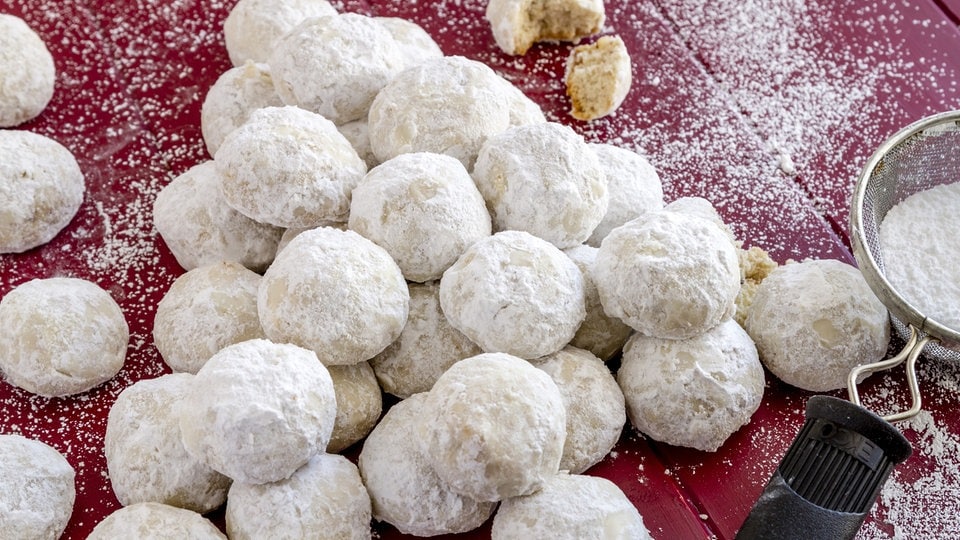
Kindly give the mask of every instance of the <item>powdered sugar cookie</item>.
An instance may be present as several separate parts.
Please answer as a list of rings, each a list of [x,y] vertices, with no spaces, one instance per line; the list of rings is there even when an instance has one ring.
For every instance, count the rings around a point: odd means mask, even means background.
[[[426,60],[443,57],[443,53],[440,47],[422,27],[414,22],[400,17],[375,17],[375,20],[385,26],[395,40],[399,44],[405,67],[412,67]]]
[[[337,412],[333,430],[325,451],[331,453],[340,452],[365,437],[376,424],[382,412],[382,394],[375,375],[368,361],[350,365],[333,365],[328,368],[334,387],[337,405]]]
[[[462,163],[449,156],[430,153],[409,153],[392,158],[369,172],[353,191],[349,222],[349,227],[385,249],[396,262],[407,280],[421,282],[438,279],[471,244],[491,234],[491,220],[482,196]]]
[[[370,538],[371,502],[356,466],[343,456],[322,453],[315,456],[290,477],[273,483],[258,485],[237,482],[231,486],[226,508],[226,530],[231,540],[255,540],[269,538],[308,538],[320,540],[357,540]]]
[[[257,62],[266,62],[279,39],[301,22],[312,17],[337,15],[336,9],[326,0],[239,0],[230,11],[224,22],[223,28],[226,48],[230,59],[234,66],[241,66],[249,60]]]
[[[409,292],[400,270],[385,250],[354,232],[324,227],[303,232],[294,238],[279,255],[264,275],[258,294],[258,310],[261,323],[268,337],[274,341],[294,343],[314,351],[325,365],[350,365],[372,358],[398,337],[406,321],[409,304]]]
[[[81,205],[85,191],[84,176],[71,152],[53,139],[26,131],[14,130],[0,130],[0,155],[4,156],[0,163],[0,253],[20,253],[48,242],[71,221]],[[0,67],[0,73],[6,74]]]
[[[581,136],[568,127],[557,123],[538,123],[511,128],[488,139],[481,148],[473,170],[473,177],[490,210],[495,230],[522,230],[544,239],[563,249],[579,245],[588,239],[606,213],[609,200],[606,177],[597,157]]]
[[[664,205],[662,183],[656,171],[646,158],[632,151],[609,144],[591,143],[590,148],[596,153],[605,176],[609,195],[609,205],[602,219],[586,242],[590,246],[599,247],[602,240],[613,229],[647,211],[663,209]]]
[[[173,538],[188,538],[192,540],[227,540],[225,536],[208,520],[196,512],[154,502],[145,502],[123,507],[110,514],[93,529],[87,540],[114,540],[122,538],[136,538],[142,540],[161,540]]]
[[[0,71],[3,75],[0,85],[0,128],[15,126],[34,118],[40,114],[52,98],[55,86],[56,70],[53,59],[43,40],[21,18],[8,14],[0,14]],[[0,152],[6,156],[8,152]]]
[[[566,92],[571,102],[571,116],[579,120],[588,121],[607,116],[620,107],[629,92],[632,80],[630,56],[622,39],[618,36],[603,36],[593,43],[575,47],[568,58],[565,69]]]
[[[6,538],[41,539],[55,539],[61,536],[72,514],[76,495],[74,469],[57,450],[40,441],[30,439],[14,434],[0,434],[0,495],[0,535]]]
[[[249,59],[246,63],[228,70],[221,75],[208,90],[201,108],[201,131],[209,155],[213,157],[226,135],[244,123],[249,117],[252,111],[269,106],[282,106],[283,103],[275,89],[268,65],[263,63],[258,64]]]
[[[290,344],[277,344],[264,340],[250,340],[226,347],[212,357],[197,373],[177,410],[184,446],[190,454],[233,480],[248,483],[267,483],[287,478],[313,456],[326,448],[336,417],[335,393],[330,375],[312,352]]]
[[[583,245],[565,250],[566,255],[577,265],[584,279],[584,287],[586,316],[569,344],[578,348],[587,350],[604,361],[608,361],[617,354],[630,336],[633,330],[619,319],[607,316],[600,301],[599,295],[590,270],[596,259],[598,249],[587,245]]]
[[[174,412],[177,403],[185,397],[193,375],[183,373],[164,375],[154,379],[144,379],[136,382],[121,392],[109,412],[104,442],[104,450],[111,484],[118,500],[125,506],[141,502],[158,502],[203,513],[216,509],[225,502],[230,480],[188,453],[182,444],[178,417]]]
[[[535,42],[560,40],[573,41],[599,32],[605,20],[605,12],[602,0],[563,0],[551,2],[542,2],[534,0],[490,0],[487,5],[485,16],[490,25],[497,45],[505,52],[512,55],[523,55]]]
[[[480,502],[453,491],[437,476],[421,448],[420,441],[425,435],[426,394],[416,394],[394,405],[377,425],[364,442],[358,461],[358,467],[371,498],[374,519],[389,523],[405,534],[428,536],[466,532],[479,527],[492,513],[496,504],[492,502]]]
[[[558,351],[571,340],[585,316],[584,278],[575,264],[561,251],[547,242],[522,231],[504,231],[476,242],[444,274],[440,283],[440,300],[443,311],[451,325],[475,342],[486,352],[505,352],[527,359],[536,358]]]
[[[118,305],[108,293],[92,282],[74,278],[33,279],[16,287],[0,300],[0,352],[0,371],[11,384],[37,394],[48,397],[66,396],[87,391],[112,378],[123,367],[129,339],[129,331],[125,318]]]
[[[330,121],[321,116],[296,107],[265,107],[253,112],[247,122],[226,137],[215,157],[223,195],[230,205],[251,219],[281,227],[311,227],[326,221],[346,221],[349,211],[350,193],[366,172],[366,166],[349,143]]]
[[[486,353],[457,362],[441,376],[428,394],[424,417],[427,424],[424,450],[436,473],[453,491],[479,501],[494,501],[532,493],[540,489],[545,481],[558,471],[566,432],[566,414],[560,391],[548,375],[524,360],[504,353]]]
[[[664,210],[668,211],[681,213],[705,219],[712,222],[722,229],[730,241],[735,247],[739,248],[741,244],[737,240],[732,231],[722,218],[714,205],[707,199],[697,196],[688,196],[675,199],[663,207]]]
[[[626,400],[628,414],[633,425],[640,431],[656,440],[679,446],[693,447],[705,451],[716,451],[730,435],[747,423],[760,404],[765,384],[764,373],[753,341],[735,321],[730,318],[707,332],[685,340],[671,340],[635,334],[624,348],[621,367],[616,376]]]

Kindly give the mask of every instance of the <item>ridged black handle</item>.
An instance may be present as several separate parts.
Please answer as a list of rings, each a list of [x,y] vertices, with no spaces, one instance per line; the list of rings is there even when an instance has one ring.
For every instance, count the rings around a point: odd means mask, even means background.
[[[814,396],[807,402],[805,423],[736,536],[740,540],[766,539],[787,540],[833,540],[852,539],[869,513],[893,467],[911,455],[910,444],[897,429],[876,415],[848,401],[826,396]]]

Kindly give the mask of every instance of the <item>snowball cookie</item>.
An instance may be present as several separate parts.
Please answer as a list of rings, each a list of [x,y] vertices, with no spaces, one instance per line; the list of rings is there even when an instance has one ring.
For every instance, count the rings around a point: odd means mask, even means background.
[[[540,489],[545,481],[559,470],[566,430],[566,416],[562,395],[550,376],[524,360],[505,353],[486,353],[456,362],[441,376],[428,394],[423,417],[427,425],[423,448],[436,473],[453,491],[479,501],[494,501],[532,493]]]
[[[239,0],[230,11],[224,22],[224,35],[226,48],[233,66],[241,66],[247,61],[266,62],[277,41],[304,20],[313,17],[336,15],[338,11],[326,0]]]
[[[107,420],[104,447],[110,480],[118,501],[125,506],[141,502],[158,502],[203,513],[214,510],[225,502],[230,480],[187,452],[182,443],[178,417],[174,412],[176,404],[186,396],[193,374],[179,373],[141,380],[124,389],[111,407]]]
[[[0,154],[3,158],[0,162],[0,253],[20,253],[49,242],[70,222],[82,203],[85,190],[84,177],[72,153],[53,139],[26,131],[18,130],[0,130]]]
[[[628,221],[647,211],[658,210],[664,208],[664,198],[662,184],[657,172],[647,159],[635,152],[609,144],[597,143],[590,143],[589,147],[595,152],[606,177],[609,196],[609,203],[606,213],[586,242],[589,246],[598,247],[611,230],[624,224]]]
[[[384,248],[396,262],[407,280],[417,282],[439,279],[471,244],[491,235],[491,219],[482,196],[462,163],[448,155],[429,153],[409,153],[392,158],[369,172],[354,190],[348,224],[350,228]]]
[[[421,284],[413,283],[409,284],[410,303],[407,321],[399,337],[379,354],[369,361],[383,390],[400,398],[407,398],[415,394],[428,391],[443,372],[459,360],[484,352],[472,341],[450,324],[443,313],[440,302],[440,284],[436,281]]]
[[[351,192],[366,172],[366,166],[348,141],[328,119],[297,107],[264,107],[253,112],[247,122],[226,137],[215,157],[223,194],[229,204],[251,219],[281,227],[311,227],[326,221],[347,221]]]
[[[403,533],[418,536],[430,536],[466,532],[477,528],[489,518],[496,505],[492,502],[480,502],[451,490],[436,474],[421,447],[419,440],[425,436],[426,393],[413,395],[391,407],[365,441],[357,463],[372,502],[373,519],[391,524]]]
[[[365,118],[337,126],[340,133],[348,140],[355,150],[360,158],[364,161],[369,171],[380,163],[373,152],[370,145],[369,134],[369,127],[366,118]]]
[[[255,221],[233,209],[220,192],[220,178],[213,161],[206,161],[192,167],[161,189],[154,202],[153,211],[154,225],[181,267],[187,270],[224,261],[235,261],[255,271],[263,271],[272,261],[283,229]]]
[[[591,44],[579,45],[572,50],[565,67],[565,77],[566,93],[571,102],[570,115],[579,120],[589,121],[609,115],[619,108],[628,94],[632,80],[630,56],[622,39],[618,36],[603,36]]]
[[[619,439],[626,420],[624,396],[615,378],[604,362],[588,351],[571,347],[567,347],[556,353],[530,361],[534,366],[546,372],[556,384],[562,396],[567,416],[565,443],[559,469],[577,474],[586,470],[602,460],[611,450]]]
[[[209,156],[214,156],[226,135],[244,123],[249,117],[252,111],[269,106],[279,106],[284,105],[275,89],[268,65],[263,63],[258,64],[249,59],[247,62],[224,72],[209,89],[202,104],[201,111],[201,131]]]
[[[366,117],[371,103],[382,88],[398,73],[407,67],[403,48],[391,34],[387,27],[371,17],[355,13],[345,13],[341,15],[311,18],[303,21],[278,41],[267,62],[271,68],[276,90],[285,104],[297,106],[319,114],[338,125]]]
[[[118,305],[108,293],[92,282],[74,278],[33,279],[16,287],[0,300],[0,369],[10,384],[48,398],[85,392],[112,378],[123,367],[129,339],[128,325]]]
[[[61,536],[72,514],[76,495],[74,469],[58,451],[42,442],[13,434],[0,434],[0,494],[0,534],[5,538],[32,539],[55,539]]]
[[[605,21],[603,0],[563,0],[547,2],[535,0],[490,0],[487,5],[485,14],[486,20],[490,23],[494,38],[498,46],[505,52],[512,55],[524,55],[534,42],[559,40],[566,41],[574,41],[599,32]]]
[[[377,95],[370,107],[368,119],[371,148],[381,163],[402,153],[429,152],[446,154],[458,159],[469,169],[472,165],[483,142],[490,136],[501,132],[508,128],[517,115],[519,97],[509,84],[483,63],[458,56],[449,56],[425,61],[395,76]]]
[[[857,268],[839,261],[826,259],[789,264],[777,268],[762,281],[756,291],[746,319],[745,329],[755,341],[764,365],[775,375],[788,384],[814,392],[822,392],[847,387],[847,377],[854,366],[880,361],[886,354],[890,337],[889,318],[885,307],[871,290]]]
[[[596,259],[598,248],[582,245],[564,251],[580,270],[584,280],[584,289],[586,316],[576,332],[570,343],[575,347],[587,350],[604,361],[608,361],[618,354],[634,330],[615,317],[607,316],[600,301],[599,293],[595,284],[590,270]]]
[[[506,500],[501,505],[494,519],[491,534],[492,540],[502,540],[526,538],[549,538],[558,540],[609,539],[651,540],[650,536],[637,509],[616,484],[604,478],[581,475],[571,475],[561,473],[548,479],[541,491],[531,495]]]
[[[315,456],[289,478],[268,484],[258,485],[237,482],[232,485],[228,497],[225,516],[226,530],[231,540],[287,539],[346,540],[371,539],[371,501],[356,466],[343,456],[322,453]]]
[[[575,264],[564,253],[548,242],[521,231],[504,231],[476,242],[444,273],[440,283],[441,307],[450,324],[480,346],[486,352],[504,352],[527,359],[536,358],[558,351],[572,339],[585,316],[585,287],[583,277]]]
[[[123,507],[110,514],[93,529],[87,540],[113,540],[120,539],[157,540],[178,539],[205,540],[226,540],[226,536],[217,529],[214,524],[196,512],[155,502],[145,502]]]
[[[705,451],[716,451],[728,437],[748,422],[760,404],[765,383],[763,370],[753,341],[735,321],[729,319],[707,332],[685,340],[672,340],[635,334],[625,346],[617,379],[625,397],[629,418],[637,429],[653,439],[673,445],[690,447]]]
[[[277,344],[264,340],[251,340],[226,347],[212,357],[196,374],[178,408],[179,421],[184,446],[190,454],[201,459],[209,466],[236,481],[250,483],[267,483],[287,478],[314,455],[326,448],[336,417],[335,393],[330,375],[312,352],[290,344]]]
[[[409,305],[409,292],[400,270],[385,250],[354,232],[325,227],[306,231],[295,237],[277,257],[274,263],[265,273],[258,292],[258,310],[262,326],[270,339],[279,342],[289,342],[313,350],[324,365],[349,365],[368,360],[380,352],[398,337],[406,321]]]
[[[734,302],[740,287],[740,272],[737,251],[719,226],[705,219],[683,213],[667,211],[653,211],[645,213],[612,231],[601,243],[592,272],[606,314],[618,318],[645,335],[670,339],[685,339],[704,332],[734,313]]]
[[[351,365],[337,366],[329,366],[328,370],[333,382],[337,405],[337,412],[332,435],[325,450],[330,453],[336,453],[344,450],[366,436],[379,420],[382,410],[382,394],[375,375],[368,361]]]
[[[405,67],[412,67],[426,60],[443,57],[443,53],[440,47],[433,39],[421,26],[414,22],[400,17],[375,17],[375,20],[385,26],[391,35],[399,44]]]
[[[16,126],[38,116],[48,104],[54,92],[56,73],[53,58],[42,39],[20,18],[9,14],[0,14],[0,73],[4,74],[0,82],[0,128]],[[16,154],[0,151],[5,158]]]
[[[563,249],[579,245],[588,239],[607,211],[609,201],[606,176],[597,156],[580,135],[562,124],[545,122],[514,127],[488,139],[481,149],[473,170],[473,177],[490,210],[495,230],[522,230],[544,239]]]
[[[226,346],[252,339],[266,337],[260,325],[257,309],[257,294],[261,276],[236,263],[221,262],[189,271],[176,279],[157,306],[153,330],[154,342],[164,361],[175,372],[196,373],[211,356]]]

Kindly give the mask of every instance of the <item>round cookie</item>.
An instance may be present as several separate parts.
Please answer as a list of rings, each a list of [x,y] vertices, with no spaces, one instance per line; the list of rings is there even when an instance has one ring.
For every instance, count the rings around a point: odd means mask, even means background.
[[[162,189],[154,201],[153,212],[154,225],[182,268],[189,270],[223,261],[235,261],[254,271],[262,271],[271,263],[283,229],[255,221],[233,209],[220,192],[220,179],[213,161],[207,161],[193,166]]]
[[[42,39],[21,19],[14,15],[0,13],[0,73],[4,74],[0,82],[0,128],[16,126],[38,116],[45,108],[53,96],[55,86],[56,70],[53,58]],[[0,151],[6,161],[12,155],[4,151]]]
[[[119,372],[125,360],[129,338],[128,325],[118,305],[108,293],[92,282],[74,278],[33,279],[16,287],[0,300],[0,352],[0,370],[10,384],[45,397],[57,397],[85,392],[110,379]]]
[[[310,18],[299,24],[277,41],[268,61],[273,75],[275,88],[285,104],[297,106],[319,114],[338,125],[364,118],[378,92],[398,73],[407,67],[403,49],[385,25],[370,17],[355,13],[344,13],[336,16]]]
[[[728,437],[748,422],[761,403],[765,383],[764,374],[754,343],[743,329],[731,318],[707,332],[685,340],[672,340],[635,334],[625,346],[617,379],[626,401],[628,416],[637,429],[655,440],[678,446],[690,447],[705,451],[716,451]]]
[[[276,342],[290,342],[312,350],[325,365],[348,365],[368,360],[380,352],[400,335],[408,314],[409,292],[400,270],[385,250],[354,232],[324,227],[301,232],[278,254],[274,263],[265,273],[258,292],[258,310],[261,323],[268,337]]]
[[[486,353],[456,362],[437,381],[428,395],[423,416],[427,425],[423,450],[437,475],[454,491],[478,501],[494,501],[532,493],[540,489],[545,481],[559,470],[566,431],[566,416],[562,395],[550,376],[520,358],[503,353]]]
[[[414,22],[400,17],[375,17],[376,21],[385,26],[391,35],[399,45],[405,68],[412,67],[430,59],[443,58],[443,53],[440,47],[433,39],[421,26]]]
[[[473,178],[491,213],[495,230],[522,230],[544,239],[563,249],[579,245],[588,239],[607,211],[609,200],[606,177],[596,154],[579,135],[570,128],[561,124],[545,122],[513,127],[488,139],[481,148],[473,170]]]
[[[266,62],[277,41],[301,22],[312,17],[337,15],[336,9],[326,0],[239,0],[230,11],[224,22],[223,28],[226,48],[233,66],[241,66],[249,60],[256,62]]]
[[[68,523],[73,511],[76,494],[74,469],[57,450],[40,441],[30,439],[14,434],[0,434],[0,495],[0,535],[6,538],[37,539],[55,539],[60,537]]]
[[[641,516],[633,504],[616,484],[604,478],[580,475],[570,475],[561,473],[547,480],[542,490],[531,495],[506,500],[501,505],[494,519],[491,534],[491,540],[504,540],[526,538],[549,538],[557,540],[579,540],[589,538],[644,540],[652,539],[644,524]]]
[[[188,452],[214,469],[238,482],[255,483],[272,482],[286,478],[327,446],[336,417],[335,393],[330,375],[312,352],[290,344],[277,344],[264,340],[250,340],[226,347],[216,354],[198,371],[177,410],[183,443]]]
[[[549,374],[561,392],[566,412],[566,436],[560,469],[575,474],[581,473],[602,460],[612,449],[619,439],[626,420],[624,396],[615,378],[604,362],[588,351],[571,347],[567,347],[556,353],[531,361],[533,365]]]
[[[430,153],[411,153],[394,157],[370,171],[353,191],[349,222],[349,227],[386,250],[401,269],[405,280],[423,282],[440,278],[445,270],[451,266],[470,245],[491,234],[491,220],[483,199],[470,175],[460,162],[450,156]]]
[[[270,106],[282,106],[283,103],[275,89],[269,66],[263,63],[258,64],[249,59],[246,63],[230,69],[220,75],[208,91],[202,104],[200,123],[202,135],[209,155],[213,157],[227,135],[246,121],[254,110]]]
[[[425,437],[426,394],[417,394],[393,405],[366,439],[358,459],[359,470],[372,500],[373,519],[391,524],[403,533],[418,536],[430,536],[461,533],[475,529],[487,520],[497,504],[491,502],[480,502],[452,491],[436,474],[422,450],[419,439]]]
[[[440,287],[439,282],[409,283],[410,305],[407,321],[399,337],[379,354],[369,361],[383,390],[400,398],[407,398],[415,394],[428,391],[443,372],[459,360],[480,354],[483,350],[462,333],[451,326],[442,311],[439,295]]]
[[[522,231],[504,231],[476,242],[444,274],[440,283],[440,298],[442,309],[450,324],[480,346],[486,352],[504,352],[527,359],[536,358],[558,351],[572,339],[585,316],[584,280],[577,266],[561,251],[549,243]]]
[[[197,540],[226,540],[226,536],[222,533],[208,520],[196,512],[155,502],[145,502],[123,507],[110,514],[93,529],[87,540],[114,540],[124,538],[143,540],[165,540],[175,538]]]
[[[490,24],[495,41],[501,50],[511,55],[523,55],[535,42],[546,41],[575,41],[600,31],[605,21],[605,13],[603,0],[562,0],[547,2],[532,0],[490,0],[486,5],[485,18]]]
[[[657,172],[647,159],[635,152],[609,144],[590,143],[589,146],[597,156],[606,179],[609,196],[609,203],[606,213],[586,242],[589,246],[598,247],[611,230],[624,224],[644,212],[663,209],[664,205],[662,184]]]
[[[20,253],[49,242],[71,221],[81,205],[85,191],[84,176],[72,153],[53,139],[27,131],[15,130],[0,130],[0,155],[4,156],[0,163],[0,253]]]
[[[584,279],[584,285],[586,316],[570,342],[572,346],[589,351],[604,361],[608,361],[619,353],[625,343],[630,336],[633,330],[618,318],[607,316],[600,301],[599,293],[595,284],[590,270],[596,259],[598,249],[587,245],[583,245],[565,250],[566,255],[577,265]]]
[[[679,212],[653,211],[645,213],[612,231],[601,243],[592,272],[605,313],[618,318],[642,334],[669,339],[685,339],[705,332],[733,314],[734,302],[740,287],[740,271],[737,251],[719,226],[705,219]]]
[[[316,455],[288,478],[268,484],[258,485],[237,482],[231,486],[226,507],[226,529],[230,540],[254,540],[270,538],[307,538],[319,540],[353,540],[370,539],[371,503],[356,466],[343,456],[321,453]]]
[[[104,450],[111,484],[119,502],[125,506],[142,502],[157,502],[202,513],[212,511],[224,503],[230,483],[229,478],[215,471],[188,453],[182,444],[178,416],[173,412],[177,403],[185,397],[194,375],[181,373],[137,381],[120,393],[109,412],[104,441]]]
[[[216,154],[215,161],[223,195],[230,205],[251,219],[281,227],[312,227],[326,221],[346,221],[349,211],[350,193],[366,172],[366,166],[348,141],[330,121],[319,115],[296,107],[264,107],[253,112],[247,122],[226,137]]]
[[[889,317],[886,309],[867,284],[861,273],[852,266],[837,260],[823,259],[789,264],[776,268],[758,285],[744,325],[755,342],[764,365],[775,375],[786,383],[809,391],[822,392],[847,387],[848,373],[857,365],[879,361],[886,355],[890,337]]]
[[[368,362],[361,362],[353,365],[333,365],[328,368],[334,387],[337,405],[337,413],[331,437],[326,448],[327,453],[338,453],[362,439],[373,429],[380,417],[382,410],[382,394],[375,375]]]

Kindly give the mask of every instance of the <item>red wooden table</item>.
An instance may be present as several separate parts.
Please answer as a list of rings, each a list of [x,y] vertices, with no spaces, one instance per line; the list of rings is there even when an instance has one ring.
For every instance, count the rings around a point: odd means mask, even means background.
[[[630,147],[648,156],[663,178],[667,200],[694,194],[711,200],[744,243],[764,248],[778,261],[811,257],[851,260],[847,238],[848,199],[857,173],[874,148],[901,126],[932,112],[960,108],[960,2],[953,0],[836,2],[832,0],[609,0],[604,32],[622,35],[633,57],[633,88],[616,115],[587,124],[569,118],[561,79],[570,44],[537,45],[522,58],[501,55],[484,20],[482,0],[332,2],[342,11],[405,17],[420,23],[448,53],[485,61],[543,106],[550,119],[569,124],[589,139]],[[131,327],[131,346],[125,367],[115,379],[83,395],[59,399],[40,399],[0,381],[0,432],[17,432],[46,441],[63,452],[78,471],[78,503],[64,538],[81,538],[118,504],[106,478],[102,441],[107,412],[118,392],[134,381],[166,372],[150,336],[155,305],[181,270],[152,228],[151,203],[164,184],[207,156],[199,132],[199,108],[215,77],[230,67],[223,44],[222,23],[234,0],[0,0],[0,11],[20,15],[42,36],[55,56],[58,75],[54,100],[40,117],[22,127],[55,138],[74,152],[86,176],[88,194],[74,222],[47,246],[22,255],[0,255],[0,295],[31,278],[67,275],[90,278],[111,292],[125,312]],[[613,479],[637,505],[655,538],[732,538],[798,428],[807,394],[770,378],[761,410],[715,454],[651,443],[628,427],[612,455],[588,472]],[[960,538],[960,421],[960,367],[926,362],[920,367],[927,412],[901,426],[916,452],[895,472],[860,536],[866,538]],[[872,406],[886,411],[902,404],[900,376],[876,376],[860,390]],[[380,538],[402,538],[389,526],[377,526]],[[484,538],[488,528],[462,537]]]

